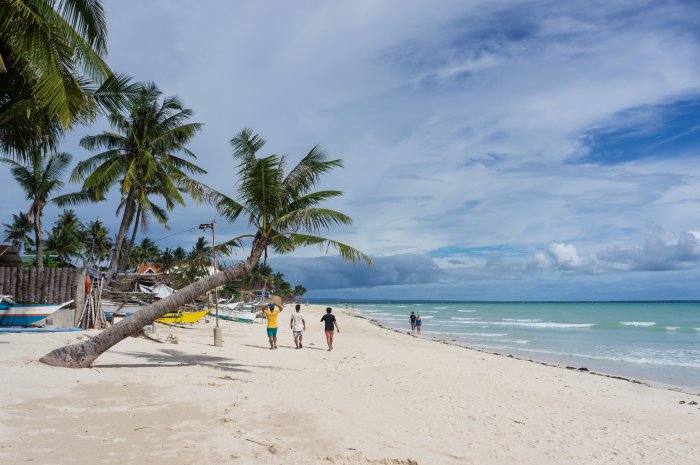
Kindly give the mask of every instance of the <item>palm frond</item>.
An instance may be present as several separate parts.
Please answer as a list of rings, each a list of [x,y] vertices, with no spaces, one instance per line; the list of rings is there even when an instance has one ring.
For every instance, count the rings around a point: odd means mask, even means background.
[[[266,140],[258,134],[253,134],[253,131],[249,128],[244,128],[231,139],[230,143],[234,149],[233,154],[234,159],[238,160],[241,173],[249,167],[254,162],[257,152],[265,145]]]
[[[338,167],[343,167],[342,160],[338,159],[334,160],[328,160],[325,152],[318,144],[293,168],[284,180],[283,183],[288,192],[296,192],[300,194],[304,194],[320,181],[321,176]]]
[[[334,248],[342,258],[353,263],[363,262],[368,266],[372,266],[373,262],[370,256],[346,244],[330,239],[317,236],[296,233],[292,233],[287,236],[290,241],[297,247],[309,246],[316,245],[320,246],[321,250],[327,252],[328,248]]]
[[[52,202],[60,207],[73,206],[91,202],[98,202],[104,200],[103,196],[99,195],[95,189],[87,189],[89,190],[60,195],[52,199]]]
[[[310,232],[315,232],[323,230],[327,230],[339,225],[349,225],[353,223],[350,217],[335,210],[318,208],[305,208],[307,209],[294,210],[277,218],[270,226],[282,231],[295,231],[302,230]]]
[[[246,211],[245,206],[238,202],[222,194],[220,194],[212,199],[215,207],[218,213],[232,223],[236,221],[241,214]]]

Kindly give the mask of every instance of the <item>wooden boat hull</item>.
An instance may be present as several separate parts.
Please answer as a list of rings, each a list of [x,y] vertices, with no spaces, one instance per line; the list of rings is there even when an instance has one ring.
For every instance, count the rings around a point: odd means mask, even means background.
[[[63,307],[73,302],[72,300],[67,302],[59,304],[21,304],[4,301],[0,301],[0,327],[19,326],[26,326],[37,323],[54,313]]]
[[[179,311],[166,313],[163,317],[157,319],[156,321],[162,323],[180,324],[181,323],[195,323],[205,316],[205,315],[211,311],[211,309],[207,309],[199,311],[191,312],[187,312]]]

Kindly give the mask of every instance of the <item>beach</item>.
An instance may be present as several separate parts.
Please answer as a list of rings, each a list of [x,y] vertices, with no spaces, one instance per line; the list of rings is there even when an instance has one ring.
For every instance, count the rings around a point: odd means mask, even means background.
[[[91,369],[74,370],[45,366],[36,360],[53,349],[96,333],[0,334],[0,366],[4,395],[0,418],[0,463],[79,464],[106,463],[197,464],[651,464],[697,465],[700,461],[700,396],[487,353],[383,328],[335,308],[340,330],[332,352],[327,351],[322,323],[323,305],[302,306],[307,325],[303,349],[295,350],[289,323],[292,306],[288,305],[280,316],[279,350],[269,350],[264,324],[245,324],[223,321],[223,347],[213,347],[213,318],[187,329],[158,325],[158,337],[176,336],[177,344],[154,342],[144,338],[127,338],[98,359]]]

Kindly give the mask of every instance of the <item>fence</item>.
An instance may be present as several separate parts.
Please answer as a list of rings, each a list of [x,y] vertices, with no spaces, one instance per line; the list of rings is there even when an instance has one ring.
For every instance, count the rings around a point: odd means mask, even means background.
[[[81,270],[74,268],[45,268],[42,275],[38,273],[37,268],[0,267],[0,294],[12,296],[13,300],[19,303],[62,303],[76,298],[77,289],[81,284],[78,280],[82,274]]]

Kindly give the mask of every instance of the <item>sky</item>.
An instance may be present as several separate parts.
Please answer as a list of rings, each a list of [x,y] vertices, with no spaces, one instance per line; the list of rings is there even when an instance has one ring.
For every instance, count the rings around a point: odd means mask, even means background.
[[[167,0],[156,1],[106,0],[110,67],[142,81],[154,81],[166,95],[179,95],[205,128],[189,146],[208,173],[199,179],[231,195],[237,179],[229,139],[248,126],[269,140],[260,155],[285,154],[293,165],[317,143],[346,166],[326,177],[320,187],[343,190],[346,195],[327,204],[352,216],[354,225],[332,231],[329,236],[357,247],[375,258],[375,267],[347,264],[315,247],[268,260],[292,282],[304,284],[310,298],[371,299],[560,300],[700,299],[700,11],[693,2],[619,1],[355,1],[351,2]],[[154,223],[147,234],[162,247],[191,247],[200,233],[195,226],[216,217],[212,207],[192,202],[172,212],[169,231]],[[0,168],[0,196],[0,223],[6,223],[26,203],[6,168]],[[75,208],[84,221],[98,218],[117,231],[116,196],[105,203]],[[91,155],[77,145],[81,137],[107,129],[104,120],[70,133],[61,146],[79,161]],[[248,231],[246,224],[216,222],[220,240]],[[49,208],[45,224],[53,222],[60,211]],[[242,250],[231,261],[245,257]]]

